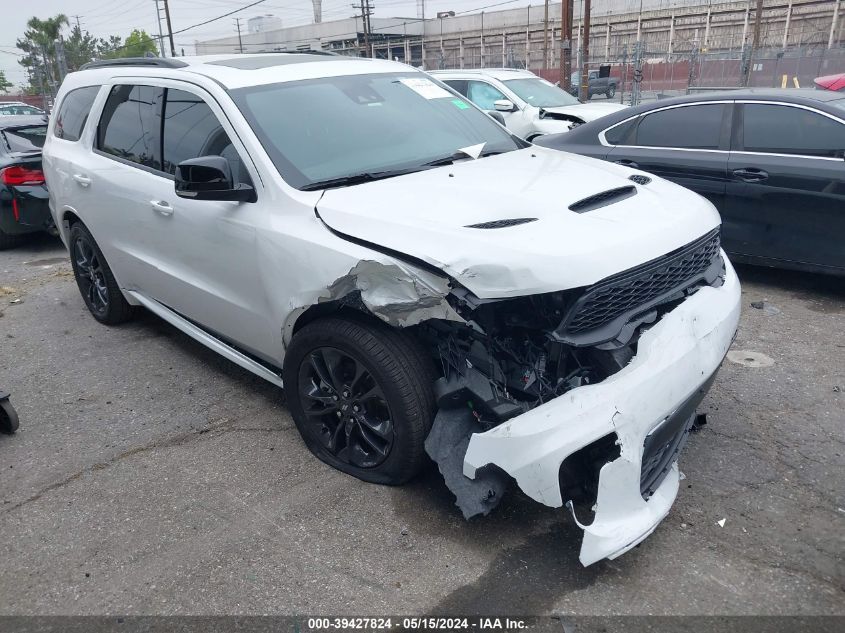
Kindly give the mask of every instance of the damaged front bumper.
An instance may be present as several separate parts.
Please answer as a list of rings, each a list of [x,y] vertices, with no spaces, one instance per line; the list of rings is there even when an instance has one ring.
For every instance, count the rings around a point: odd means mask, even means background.
[[[593,521],[585,527],[580,559],[585,566],[606,558],[615,558],[645,539],[668,513],[678,491],[679,473],[673,454],[669,471],[648,496],[641,491],[643,450],[647,437],[678,414],[703,391],[727,352],[737,329],[740,311],[740,285],[733,267],[725,256],[725,282],[719,287],[702,287],[640,336],[635,357],[629,364],[600,383],[578,387],[488,431],[472,435],[463,460],[463,474],[472,480],[482,468],[492,464],[508,473],[528,496],[545,505],[561,508],[567,501],[561,494],[561,465],[567,457],[607,436],[613,436],[620,455],[604,464],[599,471]]]

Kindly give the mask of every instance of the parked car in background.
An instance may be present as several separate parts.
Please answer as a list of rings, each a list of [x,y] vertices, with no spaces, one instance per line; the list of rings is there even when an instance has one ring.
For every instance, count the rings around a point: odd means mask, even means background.
[[[626,168],[530,145],[419,70],[391,61],[295,53],[104,61],[66,76],[44,149],[52,212],[67,247],[82,299],[95,319],[110,325],[125,321],[141,305],[225,357],[277,386],[283,385],[291,414],[308,448],[321,460],[364,481],[388,484],[406,483],[432,456],[466,517],[491,512],[512,479],[537,502],[580,512],[584,534],[580,560],[586,565],[627,551],[649,535],[668,512],[680,486],[677,460],[694,415],[733,339],[739,318],[740,283],[719,245],[719,217],[709,202],[661,178],[642,185]]]
[[[538,139],[540,145],[610,161],[668,179],[703,195],[715,205],[722,217],[723,246],[736,261],[845,275],[845,94],[807,89],[774,90],[752,89],[668,99],[644,105],[577,128],[570,133]]]
[[[576,126],[626,108],[622,104],[584,104],[562,89],[526,70],[510,69],[483,69],[479,70],[446,70],[429,72],[484,110],[494,110],[500,112],[504,118],[506,127],[519,137],[531,140],[541,135],[565,132]]]
[[[817,77],[814,82],[816,89],[833,91],[838,92],[845,92],[845,73],[839,73],[841,74],[828,75],[830,76]]]
[[[599,94],[605,95],[608,100],[614,97],[618,86],[618,79],[615,77],[600,77],[599,70],[590,70],[588,74],[589,89],[588,100],[594,95]],[[580,87],[580,71],[572,72],[570,84],[570,93],[574,96],[578,96]]]
[[[0,250],[17,246],[27,234],[43,231],[55,231],[48,204],[48,195],[42,170],[41,153],[47,131],[47,120],[42,116],[0,116]]]
[[[0,102],[0,116],[17,115],[45,115],[46,113],[40,108],[21,102]]]

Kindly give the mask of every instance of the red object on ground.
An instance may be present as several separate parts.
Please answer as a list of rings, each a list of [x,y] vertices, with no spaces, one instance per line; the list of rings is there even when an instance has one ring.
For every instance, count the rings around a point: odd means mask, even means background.
[[[845,92],[845,73],[841,73],[839,74],[831,75],[815,78],[814,82],[817,88],[827,90]]]

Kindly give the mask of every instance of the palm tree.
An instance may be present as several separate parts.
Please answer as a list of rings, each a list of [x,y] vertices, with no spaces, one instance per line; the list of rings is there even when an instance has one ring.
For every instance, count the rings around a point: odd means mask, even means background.
[[[64,14],[58,14],[50,18],[43,20],[37,17],[32,17],[27,23],[28,29],[25,33],[23,38],[17,40],[16,46],[27,54],[18,62],[31,69],[43,66],[46,70],[48,80],[51,86],[55,86],[58,73],[55,50],[55,41],[59,38],[62,27],[69,24],[68,17]]]

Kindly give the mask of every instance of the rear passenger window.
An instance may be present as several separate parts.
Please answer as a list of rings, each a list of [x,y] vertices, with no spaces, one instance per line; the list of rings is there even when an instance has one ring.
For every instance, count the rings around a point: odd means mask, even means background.
[[[76,141],[80,138],[95,98],[100,90],[100,86],[89,86],[69,91],[63,99],[56,117],[56,122],[53,129],[53,133],[55,137],[70,141]]]
[[[160,153],[161,137],[161,125],[160,112],[164,88],[138,85],[117,85],[112,88],[106,102],[98,128],[97,147],[104,152],[155,170],[161,170],[161,157]]]
[[[164,171],[175,175],[177,165],[182,161],[203,156],[216,155],[226,158],[230,165],[233,176],[237,182],[249,182],[250,180],[237,152],[213,111],[200,97],[185,91],[174,89],[168,89],[164,108],[163,155]]]
[[[636,146],[698,149],[719,149],[724,104],[707,104],[672,108],[645,115],[638,126]]]
[[[753,104],[744,104],[743,109],[743,146],[746,151],[756,152],[790,154],[839,158],[845,154],[845,125],[825,116],[805,109],[779,105]]]

